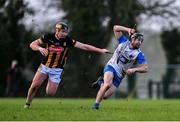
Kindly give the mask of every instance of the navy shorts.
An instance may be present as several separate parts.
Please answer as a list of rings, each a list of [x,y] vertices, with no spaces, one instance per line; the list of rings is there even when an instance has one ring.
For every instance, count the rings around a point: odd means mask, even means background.
[[[108,71],[113,73],[114,77],[113,78],[113,85],[116,87],[118,87],[120,84],[123,78],[119,77],[117,74],[117,73],[113,67],[109,65],[106,65],[104,68],[104,72],[103,70],[104,73]]]

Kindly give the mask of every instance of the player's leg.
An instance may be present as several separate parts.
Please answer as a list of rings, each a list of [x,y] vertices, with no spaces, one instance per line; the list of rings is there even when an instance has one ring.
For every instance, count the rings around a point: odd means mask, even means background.
[[[50,69],[49,78],[48,83],[46,87],[46,95],[49,96],[54,96],[55,95],[58,88],[60,81],[61,83],[61,77],[60,79],[63,70],[59,68],[57,69]]]
[[[118,76],[115,70],[113,72],[114,77],[113,78],[113,82],[111,86],[106,92],[103,98],[105,99],[109,98],[113,93],[114,95],[114,93],[119,86],[122,80],[122,78]]]
[[[99,109],[99,105],[102,100],[104,96],[106,91],[111,87],[113,78],[113,72],[109,71],[108,71],[104,73],[104,84],[102,84],[97,94],[94,106],[93,105],[93,109]]]
[[[50,80],[48,80],[48,83],[46,89],[46,95],[49,96],[54,96],[55,95],[59,85],[59,83],[55,83]]]
[[[93,108],[98,109],[99,107],[99,105],[102,100],[102,98],[105,98],[110,97],[115,91],[117,87],[118,89],[118,85],[119,86],[122,79],[120,76],[119,78],[119,76],[113,67],[109,65],[106,65],[104,69],[104,84],[102,81],[101,86],[101,87],[99,91],[98,92],[95,103],[93,106]]]
[[[27,100],[26,98],[26,103],[27,107],[30,106],[31,103],[33,98],[35,95],[38,89],[46,78],[47,78],[47,75],[43,73],[39,70],[38,69],[34,77],[31,85],[28,91]]]
[[[112,84],[110,88],[106,91],[103,97],[103,99],[106,99],[112,96],[115,92],[117,88]]]

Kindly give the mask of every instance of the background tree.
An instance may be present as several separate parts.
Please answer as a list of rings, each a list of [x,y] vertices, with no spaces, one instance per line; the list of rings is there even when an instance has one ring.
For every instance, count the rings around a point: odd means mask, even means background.
[[[27,13],[31,13],[33,12],[32,10],[27,8],[27,3],[24,2],[24,0],[1,0],[0,5],[0,30],[0,54],[1,58],[0,67],[1,68],[0,73],[0,83],[2,88],[1,89],[1,96],[3,93],[3,86],[5,85],[3,81],[5,81],[6,71],[10,66],[10,64],[13,59],[17,59],[18,60],[20,65],[23,66],[26,64],[27,64],[28,58],[26,61],[27,56],[28,44],[28,39],[29,41],[32,36],[32,34],[31,30],[26,30],[25,26],[22,22],[23,16],[24,18],[26,11]]]
[[[174,94],[175,95],[170,94],[169,87],[171,83],[173,83],[178,75],[175,68],[173,67],[176,65],[180,64],[180,43],[179,38],[180,40],[180,35],[177,28],[176,28],[171,31],[163,31],[162,36],[161,34],[163,48],[164,48],[167,60],[167,64],[168,64],[166,69],[166,73],[164,75],[162,80],[163,82],[163,93],[165,98],[170,98],[172,96],[177,96]]]

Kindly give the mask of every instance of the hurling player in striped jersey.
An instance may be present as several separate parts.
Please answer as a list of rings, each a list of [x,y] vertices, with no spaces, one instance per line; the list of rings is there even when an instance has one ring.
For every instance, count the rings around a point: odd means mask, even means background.
[[[34,41],[30,44],[30,48],[34,51],[37,51],[41,53],[44,57],[34,77],[31,85],[28,91],[27,100],[26,98],[26,103],[23,108],[29,108],[36,93],[38,89],[44,81],[48,78],[48,82],[46,88],[46,95],[49,96],[54,96],[61,81],[61,76],[64,66],[66,63],[71,46],[72,47],[78,48],[87,51],[96,52],[102,54],[109,52],[107,49],[103,49],[87,44],[85,44],[73,39],[68,35],[69,33],[69,28],[67,24],[62,22],[58,22],[55,26],[55,33],[49,33],[44,35],[40,38]],[[44,46],[46,47],[41,47],[42,44],[46,45]]]

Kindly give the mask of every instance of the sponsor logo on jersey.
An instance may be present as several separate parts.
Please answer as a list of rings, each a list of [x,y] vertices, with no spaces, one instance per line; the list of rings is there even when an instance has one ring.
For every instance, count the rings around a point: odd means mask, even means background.
[[[53,45],[52,44],[49,48],[49,51],[52,52],[57,53],[65,51],[64,50],[64,48],[62,47],[57,46]]]

